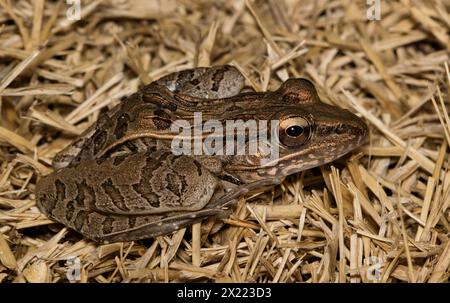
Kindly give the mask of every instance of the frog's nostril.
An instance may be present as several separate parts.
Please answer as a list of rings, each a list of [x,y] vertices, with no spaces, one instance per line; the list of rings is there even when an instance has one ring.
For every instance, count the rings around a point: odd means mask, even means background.
[[[334,130],[335,133],[339,135],[344,134],[346,131],[345,127],[341,125],[339,126],[337,126]]]

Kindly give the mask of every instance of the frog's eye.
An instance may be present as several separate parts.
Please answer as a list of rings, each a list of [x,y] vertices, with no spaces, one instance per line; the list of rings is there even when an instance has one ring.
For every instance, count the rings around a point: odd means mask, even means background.
[[[300,117],[290,117],[285,119],[280,122],[279,135],[280,140],[282,144],[286,145],[288,147],[295,147],[300,146],[306,143],[310,138],[312,131],[311,124],[307,119]]]

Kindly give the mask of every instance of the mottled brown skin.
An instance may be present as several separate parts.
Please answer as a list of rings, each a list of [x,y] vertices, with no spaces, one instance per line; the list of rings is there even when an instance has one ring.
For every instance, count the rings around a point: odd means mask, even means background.
[[[363,121],[348,111],[321,102],[313,85],[305,79],[290,79],[273,92],[257,93],[253,92],[239,93],[244,88],[244,77],[234,68],[227,65],[210,68],[198,68],[169,75],[145,87],[105,114],[77,140],[57,155],[54,160],[55,172],[41,179],[37,185],[37,205],[49,217],[81,233],[87,238],[100,242],[130,241],[166,234],[209,216],[225,217],[229,214],[236,199],[250,191],[279,183],[288,175],[333,161],[362,144],[368,135],[367,127]],[[263,157],[256,155],[230,156],[176,156],[171,153],[170,143],[176,134],[169,129],[174,120],[184,119],[192,122],[194,112],[202,112],[203,121],[214,119],[224,123],[228,120],[280,120],[279,159],[274,162],[263,162]],[[292,121],[300,121],[294,125],[302,128],[299,136],[288,136],[283,124],[291,126]]]

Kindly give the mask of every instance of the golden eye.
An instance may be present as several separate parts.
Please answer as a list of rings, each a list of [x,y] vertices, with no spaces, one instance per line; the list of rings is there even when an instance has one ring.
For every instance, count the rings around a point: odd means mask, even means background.
[[[279,136],[281,143],[289,147],[293,147],[300,146],[306,143],[310,139],[311,133],[311,126],[310,122],[306,119],[301,117],[290,117],[280,121]]]

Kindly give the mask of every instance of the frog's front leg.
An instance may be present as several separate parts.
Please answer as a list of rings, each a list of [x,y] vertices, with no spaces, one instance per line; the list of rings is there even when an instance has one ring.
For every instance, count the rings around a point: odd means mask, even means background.
[[[168,152],[152,152],[113,157],[99,164],[94,160],[82,162],[78,165],[57,171],[41,179],[37,184],[37,204],[41,211],[51,218],[81,233],[86,237],[100,242],[111,241],[130,241],[165,234],[190,224],[195,221],[210,216],[219,215],[226,210],[211,201],[223,195],[220,183],[214,175],[193,158],[186,156],[176,156]]]

